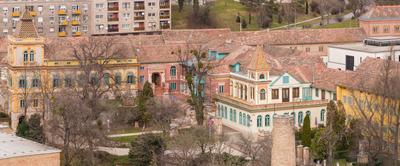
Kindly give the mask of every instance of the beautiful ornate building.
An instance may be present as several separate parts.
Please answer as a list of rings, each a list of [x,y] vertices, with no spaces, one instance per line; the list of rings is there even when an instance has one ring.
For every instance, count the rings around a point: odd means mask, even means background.
[[[7,53],[3,60],[3,75],[7,80],[7,86],[3,88],[4,95],[2,100],[5,110],[11,117],[12,128],[16,129],[20,116],[28,116],[35,113],[41,113],[43,107],[47,102],[42,95],[45,93],[57,93],[66,88],[74,88],[79,89],[79,79],[83,72],[80,66],[80,62],[72,54],[71,43],[66,40],[48,39],[39,36],[31,17],[28,12],[24,12],[15,34],[7,37]],[[129,91],[135,93],[139,87],[136,80],[139,65],[136,56],[128,48],[126,52],[122,52],[118,59],[110,59],[105,65],[104,75],[101,79],[96,77],[96,72],[89,78],[104,87],[108,87],[112,85],[118,86],[122,91]],[[88,42],[84,38],[74,40],[75,43],[84,42]],[[109,97],[114,96],[111,93]]]
[[[272,55],[267,55],[265,51],[260,45],[255,48],[253,47],[248,48],[247,54],[238,59],[231,61],[230,65],[229,80],[229,84],[225,87],[229,89],[228,93],[219,93],[216,97],[216,103],[217,107],[216,116],[222,119],[224,125],[239,131],[244,134],[250,134],[254,136],[262,135],[267,131],[271,131],[273,127],[273,119],[274,115],[291,115],[295,117],[295,126],[300,127],[303,123],[304,117],[309,113],[312,127],[325,124],[326,112],[326,106],[329,99],[333,99],[331,92],[323,92],[323,99],[313,99],[312,92],[316,90],[311,86],[312,82],[309,82],[298,73],[293,73],[288,70],[276,71],[275,65],[271,65],[271,60],[266,59]],[[270,46],[265,49],[272,49]],[[280,55],[284,57],[289,55]],[[232,58],[228,56],[225,58]]]

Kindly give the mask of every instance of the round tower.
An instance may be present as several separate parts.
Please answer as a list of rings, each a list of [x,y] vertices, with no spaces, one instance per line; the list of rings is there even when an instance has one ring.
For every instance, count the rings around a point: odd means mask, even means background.
[[[272,132],[272,141],[271,166],[296,166],[295,143],[295,139],[294,120],[293,116],[289,115],[275,115],[273,118],[273,127],[274,125]]]

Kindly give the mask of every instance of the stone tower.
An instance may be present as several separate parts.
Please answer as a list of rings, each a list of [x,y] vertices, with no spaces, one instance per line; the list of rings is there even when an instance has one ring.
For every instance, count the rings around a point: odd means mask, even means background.
[[[271,166],[296,166],[295,143],[295,138],[294,121],[293,116],[289,115],[275,115],[273,118],[273,125],[274,127],[272,131],[272,141]]]

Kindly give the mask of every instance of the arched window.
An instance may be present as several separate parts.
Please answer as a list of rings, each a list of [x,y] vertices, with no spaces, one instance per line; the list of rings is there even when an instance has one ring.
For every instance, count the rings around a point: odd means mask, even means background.
[[[104,83],[105,85],[109,85],[110,83],[110,74],[109,73],[105,73],[103,77]]]
[[[260,92],[260,100],[265,100],[266,98],[266,93],[265,89],[261,89]]]
[[[90,79],[90,84],[93,85],[97,85],[99,82],[97,74],[91,74]]]
[[[301,126],[303,122],[303,112],[299,112],[298,115],[298,125]]]
[[[135,84],[135,77],[133,73],[128,73],[127,78],[127,83],[130,84]]]
[[[260,74],[259,79],[262,80],[260,79],[265,79],[265,75],[264,74]]]
[[[175,66],[171,66],[170,71],[170,76],[176,76],[176,67]]]
[[[251,120],[250,115],[247,115],[247,126],[250,127],[250,122]]]
[[[325,119],[325,109],[322,109],[320,115],[320,121],[322,121],[322,123]]]
[[[233,111],[231,107],[229,112],[230,114],[229,118],[232,122],[233,120]]]
[[[34,61],[34,51],[30,51],[30,61]]]
[[[263,116],[259,115],[257,117],[257,127],[262,127],[262,117]]]
[[[239,112],[239,124],[242,124],[242,114],[243,113]]]
[[[236,114],[236,110],[234,110],[234,122],[237,122]]]
[[[265,127],[269,127],[270,125],[270,116],[267,114],[265,117]]]
[[[311,117],[311,112],[310,111],[306,111],[306,115],[309,115],[310,119]]]
[[[293,112],[290,114],[293,116],[294,120],[294,124],[296,124],[296,114],[297,113]]]
[[[243,113],[242,118],[242,125],[246,125],[246,115],[247,114]]]
[[[24,62],[27,62],[28,60],[28,51],[24,51],[23,55],[24,57]]]
[[[116,73],[114,77],[115,84],[117,85],[121,85],[121,74],[120,73]]]
[[[227,119],[227,114],[228,116],[227,111],[227,107],[225,106],[224,114],[225,116],[224,115],[225,119]]]

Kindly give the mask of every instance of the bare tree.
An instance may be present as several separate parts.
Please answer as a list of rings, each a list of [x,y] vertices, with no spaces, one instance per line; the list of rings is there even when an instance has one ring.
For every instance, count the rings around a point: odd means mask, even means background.
[[[240,148],[241,152],[245,154],[250,160],[251,165],[256,166],[267,166],[271,164],[271,156],[272,142],[270,135],[267,136],[263,138],[256,140],[255,139],[251,137],[247,137],[243,135],[240,135],[239,140],[236,144]]]
[[[179,62],[182,67],[185,74],[185,78],[190,92],[190,97],[187,102],[193,107],[196,113],[196,119],[198,125],[203,125],[204,117],[204,111],[205,107],[204,104],[206,100],[206,88],[205,81],[207,76],[211,70],[217,66],[216,60],[212,58],[207,55],[207,51],[201,46],[187,45],[186,49],[180,49],[174,54],[179,58]]]
[[[360,119],[362,123],[362,134],[368,143],[367,150],[372,162],[380,156],[391,158],[394,165],[397,165],[398,155],[398,138],[400,123],[399,125],[400,115],[400,65],[396,62],[389,60],[394,58],[394,51],[391,50],[392,54],[388,59],[376,62],[378,67],[376,71],[366,70],[357,74],[355,78],[360,78],[355,88],[359,89],[362,92],[352,92],[352,99],[354,99],[354,103],[352,103],[352,107],[355,111],[356,117]],[[364,70],[360,68],[356,70]]]

